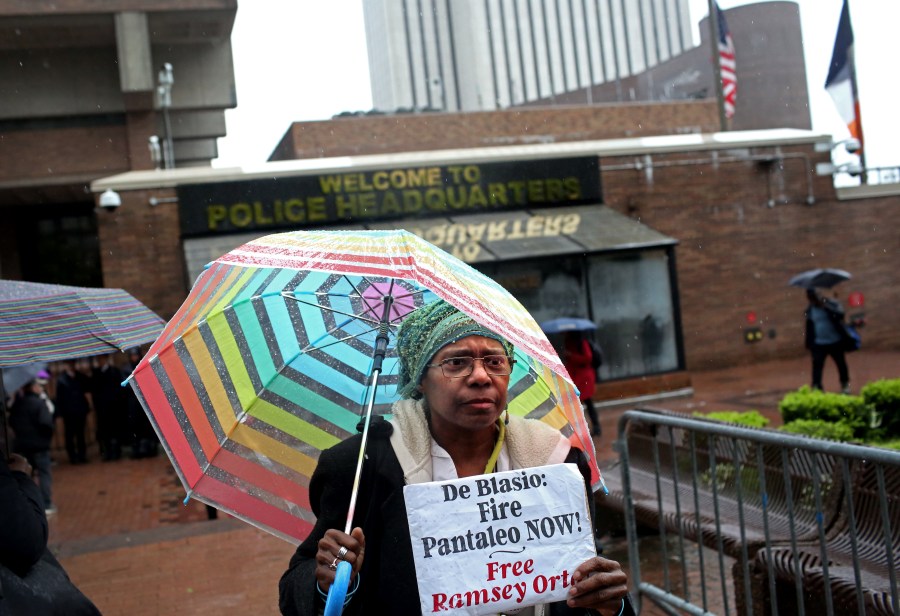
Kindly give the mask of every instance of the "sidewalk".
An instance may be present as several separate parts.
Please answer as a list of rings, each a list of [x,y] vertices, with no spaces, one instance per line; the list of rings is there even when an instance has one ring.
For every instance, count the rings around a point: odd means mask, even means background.
[[[101,463],[95,450],[90,464],[72,467],[57,453],[58,464],[54,468],[54,489],[59,511],[50,521],[50,544],[73,580],[97,605],[105,616],[277,614],[277,583],[294,550],[294,546],[222,514],[215,520],[207,520],[205,507],[195,501],[183,506],[184,492],[165,454],[149,459]],[[691,396],[602,408],[603,437],[597,440],[598,457],[607,462],[615,459],[612,443],[622,411],[636,406],[664,408],[681,412],[756,409],[780,425],[776,404],[786,392],[809,382],[809,357],[692,374],[694,392]],[[860,352],[849,357],[854,391],[870,380],[900,377],[900,353]],[[825,389],[838,390],[834,365],[826,364]]]

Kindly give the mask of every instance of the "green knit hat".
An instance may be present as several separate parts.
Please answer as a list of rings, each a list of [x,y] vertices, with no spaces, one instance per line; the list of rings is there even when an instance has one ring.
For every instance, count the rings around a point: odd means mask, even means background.
[[[399,359],[398,393],[401,397],[418,399],[422,395],[417,389],[427,365],[438,351],[447,345],[469,336],[476,335],[494,339],[501,343],[509,356],[513,356],[513,346],[501,336],[486,328],[444,300],[438,300],[418,309],[401,322],[397,335],[396,347]]]

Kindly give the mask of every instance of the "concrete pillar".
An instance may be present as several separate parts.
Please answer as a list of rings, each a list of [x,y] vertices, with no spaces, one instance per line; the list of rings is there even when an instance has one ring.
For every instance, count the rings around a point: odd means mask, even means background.
[[[147,14],[143,12],[121,12],[114,15],[121,92],[126,112],[126,132],[128,144],[129,165],[131,169],[150,169],[154,167],[148,145],[148,140],[150,136],[158,133],[157,127],[158,123],[154,108],[155,82]]]
[[[153,102],[152,94],[155,89],[151,47],[147,15],[143,12],[124,12],[115,14],[115,27],[120,84],[123,94],[151,92],[150,107]]]

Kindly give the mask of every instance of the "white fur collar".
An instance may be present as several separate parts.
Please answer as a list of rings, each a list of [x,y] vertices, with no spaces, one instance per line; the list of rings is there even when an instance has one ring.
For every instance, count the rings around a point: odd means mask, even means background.
[[[422,483],[432,480],[431,437],[426,420],[423,400],[403,399],[393,405],[391,422],[394,428],[390,441],[404,473],[406,484]],[[506,440],[512,468],[526,468],[563,462],[570,451],[570,443],[561,433],[550,426],[539,421],[510,416]]]

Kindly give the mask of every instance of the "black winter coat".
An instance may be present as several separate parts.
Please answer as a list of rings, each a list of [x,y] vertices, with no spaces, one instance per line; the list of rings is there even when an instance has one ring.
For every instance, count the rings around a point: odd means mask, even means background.
[[[421,609],[403,491],[404,481],[402,469],[389,441],[393,428],[391,424],[379,420],[372,424],[353,525],[363,528],[366,539],[366,558],[360,573],[360,587],[342,613],[346,616],[369,614],[421,615]],[[310,484],[309,499],[317,518],[315,528],[296,551],[279,585],[280,609],[285,616],[315,616],[321,604],[316,587],[315,572],[318,543],[328,528],[344,528],[361,439],[360,434],[322,452]],[[586,479],[586,487],[593,516],[593,500],[589,485],[590,472],[584,454],[573,448],[565,462],[576,463]],[[596,614],[593,610],[574,610],[561,602],[552,604],[548,611],[551,616],[568,616]],[[623,616],[634,615],[631,603],[627,602]]]
[[[43,398],[38,394],[28,391],[13,404],[10,414],[10,425],[15,434],[15,450],[21,453],[29,453],[50,450],[54,425],[53,416]]]

